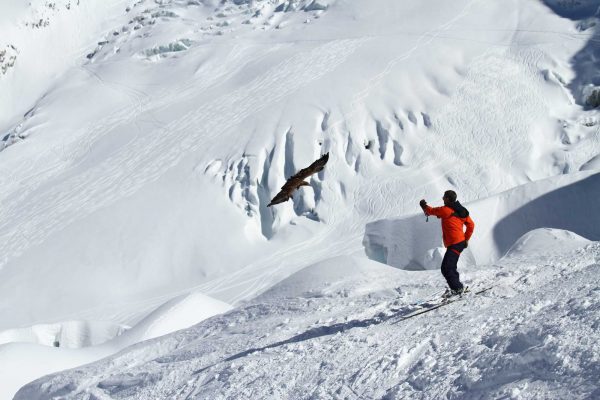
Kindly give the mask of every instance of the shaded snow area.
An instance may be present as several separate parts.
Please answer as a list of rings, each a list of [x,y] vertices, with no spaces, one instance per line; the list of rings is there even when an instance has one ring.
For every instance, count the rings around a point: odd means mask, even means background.
[[[600,237],[600,68],[599,0],[31,0],[0,4],[0,400],[67,399],[600,399],[599,291]],[[445,251],[437,218],[426,220],[417,203],[423,198],[436,207],[446,189],[455,190],[475,221],[475,233],[458,263],[462,279],[474,289],[464,299],[407,319],[407,315],[437,303],[446,285],[438,269]],[[329,162],[285,203],[267,206],[288,178],[327,152]]]

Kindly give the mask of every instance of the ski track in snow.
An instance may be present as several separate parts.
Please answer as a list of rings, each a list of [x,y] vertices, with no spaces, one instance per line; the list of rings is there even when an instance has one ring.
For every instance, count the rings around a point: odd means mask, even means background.
[[[264,108],[291,93],[297,88],[328,73],[341,63],[358,47],[367,43],[369,39],[335,41],[322,45],[306,54],[299,54],[277,66],[234,93],[224,96],[202,107],[202,112],[194,111],[182,116],[167,124],[162,124],[153,117],[153,111],[193,99],[193,94],[217,83],[223,77],[218,74],[202,73],[209,80],[196,82],[186,90],[180,87],[164,94],[158,102],[151,101],[145,93],[122,84],[104,81],[101,77],[86,69],[104,83],[130,94],[134,100],[131,106],[82,131],[82,138],[73,145],[64,145],[73,160],[81,158],[101,136],[106,135],[119,126],[132,123],[139,127],[140,122],[149,122],[157,127],[150,135],[146,134],[143,146],[125,146],[122,152],[110,157],[95,169],[71,178],[40,194],[36,209],[28,209],[24,216],[20,205],[39,185],[66,168],[64,161],[40,174],[29,176],[27,189],[0,211],[3,215],[5,238],[2,248],[5,261],[19,255],[28,247],[40,243],[59,227],[81,218],[83,209],[88,214],[134,192],[143,185],[159,177],[187,154],[194,152],[201,146],[210,146],[210,139],[226,140],[222,136],[247,116],[260,110],[243,108],[251,103],[248,96],[264,98],[273,93],[278,94],[260,106]],[[452,19],[420,36],[413,47],[390,62],[382,72],[369,81],[364,92],[357,94],[353,103],[359,104],[373,87],[392,71],[397,63],[406,59],[416,50],[434,40],[437,35],[449,28],[465,15],[475,1],[471,1]],[[245,286],[247,281],[237,281],[238,273],[224,279],[232,280],[246,289],[230,301],[235,302],[251,297],[277,280],[264,278],[286,276],[267,261],[256,262],[269,276],[260,275],[250,266],[242,270],[250,275],[257,286]],[[334,235],[325,230],[321,237],[299,246],[296,253],[291,249],[277,255],[289,257],[326,238],[331,241]],[[209,283],[198,288],[212,295],[223,283]],[[354,223],[353,236],[357,239],[364,223]],[[235,54],[229,64],[234,65],[242,58]],[[77,215],[69,215],[74,208],[78,210]],[[296,262],[296,268],[307,263]],[[189,135],[198,130],[203,134]],[[202,138],[196,143],[194,137]],[[342,245],[344,251],[349,247]],[[376,207],[370,206],[370,212]],[[272,86],[279,83],[286,85]]]
[[[245,288],[236,296],[227,300],[233,304],[252,297],[300,267],[322,259],[325,254],[332,256],[340,254],[346,254],[350,249],[355,248],[358,240],[362,239],[365,221],[346,221],[351,225],[345,230],[350,233],[340,240],[338,232],[334,232],[332,228],[326,228],[317,234],[314,238],[276,253],[266,259],[262,259],[232,274],[193,288],[214,296],[224,290],[230,290],[236,287]],[[470,8],[479,1],[473,0],[463,7],[457,15],[438,27],[424,33],[417,39],[415,45],[389,62],[382,72],[369,80],[364,90],[356,95],[351,102],[353,109],[348,113],[344,114],[342,119],[328,123],[327,129],[332,129],[352,119],[354,114],[373,88],[381,83],[384,77],[388,75],[398,63],[407,59],[418,49],[432,41],[466,15]],[[374,197],[382,199],[382,203],[389,203],[389,194],[393,190],[386,191],[379,186],[386,184],[378,181],[376,187],[368,190],[380,190],[383,194],[379,197],[368,194],[361,196],[359,192],[354,194],[355,199],[367,198],[371,201]],[[325,251],[319,252],[310,251],[311,257],[304,256],[306,249],[313,249],[316,244],[325,242],[332,243]],[[375,205],[369,205],[367,214],[371,217],[377,214]],[[411,187],[411,193],[418,192],[423,186]],[[286,266],[281,265],[280,259],[286,260]],[[247,275],[248,278],[240,279],[240,275]],[[330,225],[335,225],[335,219],[330,221]],[[379,215],[389,215],[385,211]],[[336,213],[331,213],[333,219]],[[382,209],[387,210],[384,205]],[[397,177],[393,180],[398,181]]]
[[[124,125],[134,124],[139,132],[143,130],[139,127],[141,122],[150,123],[163,130],[166,128],[154,115],[154,111],[163,108],[176,101],[188,101],[193,98],[195,92],[205,90],[215,85],[228,76],[236,73],[247,65],[244,61],[248,54],[241,49],[234,47],[226,59],[222,60],[225,65],[232,65],[231,69],[219,64],[212,64],[197,71],[198,78],[194,81],[182,83],[170,90],[166,90],[152,97],[141,90],[129,86],[122,82],[114,82],[104,79],[93,70],[94,66],[85,66],[79,67],[103,84],[112,88],[118,92],[126,92],[132,99],[131,104],[127,107],[118,110],[103,118],[101,122],[95,121],[84,127],[79,131],[72,134],[71,141],[62,142],[59,148],[52,148],[40,154],[33,162],[16,171],[4,171],[1,175],[5,178],[2,182],[3,186],[19,185],[18,197],[13,197],[0,212],[17,212],[23,202],[40,186],[69,168],[73,168],[83,161],[83,157],[90,152],[95,142],[99,141],[104,136]],[[56,158],[56,153],[62,153],[60,157],[49,166],[40,171],[38,164],[42,165],[47,164],[47,159]],[[254,62],[261,57],[257,57],[248,62]],[[27,182],[27,186],[23,187],[22,182]],[[270,51],[274,51],[278,46],[274,46]],[[12,193],[8,190],[4,193]]]
[[[146,183],[155,180],[187,154],[198,150],[202,145],[208,152],[211,140],[226,140],[223,136],[236,124],[258,110],[249,106],[252,98],[269,98],[269,102],[261,103],[261,109],[286,96],[297,88],[330,72],[364,42],[363,40],[343,40],[325,44],[287,60],[233,93],[224,95],[212,102],[148,133],[144,142],[138,147],[126,147],[94,169],[67,180],[38,195],[37,205],[24,211],[17,205],[3,209],[3,230],[1,251],[5,259],[18,256],[28,246],[41,242],[59,227],[68,224],[81,216],[84,209],[88,214],[109,204],[120,198],[133,194]],[[78,210],[77,216],[73,215],[73,209]],[[192,132],[202,132],[201,136]],[[124,122],[117,119],[116,124]],[[15,230],[21,235],[14,235]]]
[[[444,32],[449,29],[458,21],[466,15],[471,7],[481,0],[471,0],[461,10],[456,16],[450,19],[445,23],[420,35],[412,48],[396,57],[388,63],[382,72],[369,79],[368,83],[363,91],[356,94],[351,103],[351,111],[338,120],[331,123],[332,127],[345,123],[349,120],[351,120],[353,115],[364,103],[365,98],[369,95],[373,87],[381,84],[384,78],[390,74],[398,63],[407,59],[417,50],[423,46],[430,43]]]
[[[84,134],[74,134],[74,138],[85,136],[73,145],[63,143],[60,150],[64,154],[68,151],[70,160],[78,159],[90,149],[99,136],[106,135],[117,127],[134,122],[139,130],[139,122],[150,122],[156,125],[162,139],[160,144],[145,144],[149,148],[159,148],[163,154],[167,146],[164,142],[168,140],[179,144],[180,154],[171,156],[177,160],[160,162],[169,156],[158,157],[157,168],[164,170],[173,165],[187,153],[197,149],[198,144],[191,148],[187,146],[190,136],[185,134],[186,129],[193,131],[192,123],[205,124],[203,128],[206,132],[218,132],[205,134],[202,138],[213,138],[217,137],[238,122],[257,110],[244,110],[240,107],[241,112],[236,113],[233,120],[228,113],[223,113],[226,104],[244,105],[245,97],[237,102],[235,97],[259,94],[252,91],[259,88],[266,93],[278,93],[270,102],[263,104],[263,108],[292,92],[297,87],[319,78],[332,70],[368,39],[345,40],[341,40],[339,45],[326,44],[315,50],[307,57],[303,54],[297,56],[272,69],[276,74],[267,74],[248,85],[248,89],[241,88],[238,95],[226,96],[205,107],[206,112],[199,114],[195,112],[185,115],[166,125],[162,124],[153,117],[152,110],[164,108],[173,103],[189,100],[195,92],[200,91],[219,81],[222,76],[217,72],[228,70],[224,68],[202,74],[209,80],[197,82],[191,85],[184,84],[161,96],[161,100],[151,102],[148,95],[141,91],[120,83],[107,82],[88,68],[83,68],[103,83],[128,93],[134,100],[131,106],[117,112],[103,120],[101,124],[95,122],[81,131]],[[104,172],[113,172],[117,178],[119,174],[128,175],[127,171],[120,172],[105,166],[103,171],[87,174],[78,178],[78,181],[61,183],[67,188],[56,189],[56,193],[46,195],[44,203],[49,206],[39,211],[32,211],[20,219],[27,220],[33,217],[51,217],[50,206],[55,198],[67,208],[72,205],[85,203],[89,196],[77,201],[77,195],[83,195],[79,189],[82,181],[89,183],[102,178]],[[11,214],[17,213],[24,199],[40,185],[68,166],[62,160],[40,172],[34,162],[21,170],[19,180],[15,177],[7,178],[5,183],[27,181],[28,185],[20,191],[19,197],[2,209],[3,219],[10,221]],[[435,39],[436,35],[447,29],[465,14],[475,0],[471,1],[453,18],[441,26],[421,35],[411,49],[391,61],[382,73],[371,79],[364,92],[357,94],[354,103],[362,101],[374,85],[378,84],[393,68],[397,63],[409,57],[417,49]],[[19,255],[26,242],[30,244],[40,243],[51,232],[51,228],[19,229],[20,235],[15,236],[12,231],[7,232],[4,236],[15,238],[16,243],[8,242],[10,247],[17,249],[14,253],[3,251],[5,259]],[[128,189],[110,185],[119,178],[106,181],[106,177],[97,183],[106,182],[101,188],[106,190],[110,188],[123,196],[130,194],[145,183],[156,178],[156,172]],[[278,78],[293,76],[299,72],[305,72],[304,78],[296,78],[299,84],[273,88],[267,82],[277,82]],[[111,158],[103,164],[114,164],[132,154]],[[137,155],[139,159],[153,150],[148,149]],[[76,193],[72,199],[63,198],[70,191]],[[227,64],[235,64],[241,57],[235,57]],[[351,50],[343,55],[344,47],[350,45]],[[94,193],[96,199],[100,199],[102,190]],[[127,158],[130,166],[135,163],[135,158]],[[223,116],[217,120],[210,119],[214,115]],[[109,198],[104,205],[112,202],[116,198]],[[7,222],[7,226],[14,226],[14,222]],[[49,221],[48,226],[53,226],[54,221]],[[55,153],[58,149],[52,149],[48,152]],[[143,119],[146,114],[150,120]],[[87,212],[101,207],[97,206]],[[308,65],[315,69],[309,70]],[[124,186],[129,186],[127,180]],[[39,233],[48,230],[46,234]],[[288,83],[286,79],[280,81]]]
[[[204,124],[205,137],[221,137],[233,123],[249,115],[251,111],[247,110],[236,113],[233,118],[225,112],[225,104],[243,104],[244,100],[236,100],[236,95],[226,96],[205,107],[205,112],[185,115],[167,125],[159,123],[153,116],[152,109],[162,108],[173,102],[190,100],[193,91],[212,85],[218,78],[210,82],[193,84],[182,96],[180,88],[164,96],[164,100],[151,107],[146,106],[143,93],[119,84],[120,90],[130,91],[135,100],[132,108],[119,113],[107,124],[97,124],[76,147],[81,150],[70,152],[75,155],[85,153],[97,136],[111,131],[114,127],[131,122],[149,122],[158,126],[152,133],[155,139],[147,141],[142,149],[135,149],[135,156],[127,149],[105,161],[96,171],[91,171],[61,183],[51,190],[41,194],[38,209],[28,209],[24,216],[20,207],[22,202],[37,185],[47,179],[48,175],[41,175],[37,181],[29,179],[28,190],[23,190],[19,198],[2,209],[5,222],[3,247],[5,260],[17,256],[27,247],[41,242],[59,226],[59,219],[63,225],[81,216],[68,216],[69,210],[75,208],[90,213],[136,191],[142,185],[160,176],[163,171],[176,164],[186,154],[208,144],[204,142],[191,145],[194,136],[188,134]],[[327,63],[326,55],[340,64],[355,48],[363,43],[359,41],[340,42],[341,50],[349,43],[352,48],[344,55],[336,53],[338,45],[327,44],[334,49],[325,48],[313,58],[302,55],[275,68],[281,74],[266,78],[257,78],[254,83],[240,90],[247,94],[263,85],[266,93],[273,89],[267,82],[295,75],[295,71],[306,69],[305,82],[299,82],[297,87],[321,76],[302,66],[313,66],[321,75],[335,68],[335,63],[321,71],[322,65],[315,60]],[[364,92],[357,95],[353,103],[358,104],[397,64],[408,57],[417,49],[433,40],[463,17],[476,2],[471,1],[453,18],[444,24],[421,35],[414,46],[407,52],[392,60],[382,73],[371,79]],[[361,189],[353,195],[355,199],[367,199],[370,204],[364,205],[366,215],[388,216],[389,191],[381,188]],[[481,121],[460,121],[450,123],[454,126],[481,126]],[[352,222],[352,236],[357,237],[364,223]],[[442,148],[450,143],[432,140],[426,147]],[[493,151],[505,143],[492,144],[482,143],[483,148]],[[480,186],[472,185],[472,194],[465,194],[466,198],[481,194]],[[382,196],[364,195],[373,190],[378,190]],[[144,168],[141,164],[153,159],[153,166]],[[299,68],[286,72],[291,64],[298,64]],[[461,170],[456,175],[470,176]],[[334,126],[341,121],[332,121],[329,126]],[[439,161],[440,165],[449,165],[446,161]],[[21,224],[15,224],[16,220],[27,221]],[[524,148],[520,142],[513,147]],[[419,187],[414,187],[411,192],[418,192]],[[435,151],[436,157],[445,152]],[[88,191],[78,190],[87,185]],[[248,289],[248,296],[256,292]],[[233,300],[238,301],[245,296],[239,296]],[[167,149],[173,145],[171,154]],[[457,107],[465,105],[461,101]],[[375,198],[381,200],[373,204]],[[278,97],[271,100],[276,103]],[[223,118],[214,118],[215,114]],[[353,115],[346,115],[350,120]],[[235,57],[231,63],[237,62]],[[149,119],[143,119],[146,114]]]

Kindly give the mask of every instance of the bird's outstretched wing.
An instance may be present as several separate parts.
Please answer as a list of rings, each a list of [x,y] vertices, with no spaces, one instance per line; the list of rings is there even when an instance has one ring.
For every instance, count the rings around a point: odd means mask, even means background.
[[[306,168],[302,169],[294,175],[288,179],[288,181],[293,180],[297,180],[302,181],[317,172],[320,172],[328,161],[329,157],[329,153],[325,153],[322,157],[315,161],[309,166]]]
[[[271,201],[267,206],[268,207],[269,207],[276,204],[282,203],[287,201],[291,195],[291,192],[287,190],[282,189]]]
[[[297,189],[304,183],[304,179],[319,171],[322,171],[329,158],[329,153],[327,153],[314,162],[308,167],[303,169],[288,179],[284,185],[282,186],[280,191],[271,201],[268,205],[269,206],[281,203],[289,200],[292,196],[293,192]]]

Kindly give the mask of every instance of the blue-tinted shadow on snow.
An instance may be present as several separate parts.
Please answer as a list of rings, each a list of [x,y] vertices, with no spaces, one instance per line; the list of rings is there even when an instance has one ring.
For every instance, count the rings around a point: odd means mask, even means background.
[[[430,249],[441,246],[441,235],[439,219],[430,216],[428,223],[424,215],[421,213],[405,217],[378,220],[368,223],[365,227],[363,242],[365,253],[369,259],[400,269],[409,270],[424,270],[423,256]]]
[[[432,216],[427,220],[424,214],[420,213],[404,217],[378,220],[368,223],[365,227],[365,232],[362,243],[366,254],[369,259],[400,269],[414,271],[420,271],[432,268],[425,264],[425,256],[428,251],[442,246],[442,237],[439,219]],[[460,261],[469,264],[476,264],[470,249],[465,249]],[[439,268],[439,263],[435,264],[434,270]]]
[[[600,0],[588,0],[570,1],[560,0],[543,0],[543,3],[558,15],[564,18],[568,18],[574,20],[579,20],[590,17],[595,15],[600,5]]]
[[[590,93],[584,92],[584,88],[589,85],[600,86],[600,31],[597,26],[600,22],[599,16],[600,0],[583,0],[575,1],[553,0],[543,0],[544,4],[561,17],[570,19],[578,22],[578,27],[582,32],[593,28],[593,34],[582,49],[575,54],[571,60],[571,64],[576,76],[567,86],[573,95],[577,103],[581,105],[586,105],[586,100]],[[579,35],[573,35],[574,38]]]
[[[532,230],[540,228],[550,228],[567,230],[594,241],[600,240],[600,211],[597,207],[600,196],[600,172],[586,178],[543,195],[527,203],[501,219],[495,226],[493,230],[494,241],[501,254],[505,254],[519,237]]]
[[[338,333],[342,333],[355,328],[364,328],[380,324],[395,318],[404,319],[402,318],[416,309],[409,305],[394,311],[396,312],[388,314],[381,313],[371,318],[360,320],[355,320],[329,325],[317,326],[288,339],[260,347],[252,348],[243,351],[228,357],[220,362],[210,365],[195,371],[194,374],[199,374],[209,369],[222,362],[228,362],[245,357],[254,353],[261,352],[266,350],[283,346],[289,344],[297,343],[321,337],[334,335]]]

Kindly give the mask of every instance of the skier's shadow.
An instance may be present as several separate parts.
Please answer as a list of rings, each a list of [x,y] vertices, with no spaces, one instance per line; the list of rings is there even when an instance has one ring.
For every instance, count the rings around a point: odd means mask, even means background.
[[[414,310],[414,307],[406,306],[396,310],[392,313],[388,314],[381,313],[371,318],[360,320],[355,320],[329,325],[315,327],[283,341],[276,342],[265,346],[253,348],[235,354],[223,360],[222,362],[227,362],[242,358],[253,353],[258,352],[292,343],[297,343],[316,338],[333,335],[347,331],[354,328],[362,328],[377,325],[385,322],[393,318],[401,317]],[[200,369],[193,373],[198,374],[216,365],[216,363]]]

